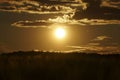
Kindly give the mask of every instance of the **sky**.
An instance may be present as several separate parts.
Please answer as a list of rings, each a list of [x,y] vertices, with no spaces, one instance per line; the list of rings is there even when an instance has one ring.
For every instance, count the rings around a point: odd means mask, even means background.
[[[39,50],[54,51],[73,51],[87,52],[108,53],[119,53],[120,51],[120,0],[0,0],[0,53],[4,52],[19,51]],[[55,30],[57,27],[61,27],[65,30],[66,34],[66,36],[62,39],[57,39],[54,34]]]

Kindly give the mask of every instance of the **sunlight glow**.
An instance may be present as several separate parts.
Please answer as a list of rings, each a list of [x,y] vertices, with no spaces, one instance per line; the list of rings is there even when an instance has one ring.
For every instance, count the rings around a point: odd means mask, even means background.
[[[55,34],[56,38],[61,39],[63,39],[65,37],[66,33],[66,31],[62,28],[56,28],[55,30]]]

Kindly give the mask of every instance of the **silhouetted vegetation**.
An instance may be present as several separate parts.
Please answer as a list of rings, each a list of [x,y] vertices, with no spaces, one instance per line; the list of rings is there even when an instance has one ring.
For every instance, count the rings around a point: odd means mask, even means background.
[[[70,53],[54,52],[36,52],[32,51],[26,52],[19,51],[19,52],[10,53],[6,54],[1,54],[0,57],[0,80],[120,80],[120,56],[119,54],[115,54],[103,55],[92,53],[94,54],[90,54],[75,52]]]

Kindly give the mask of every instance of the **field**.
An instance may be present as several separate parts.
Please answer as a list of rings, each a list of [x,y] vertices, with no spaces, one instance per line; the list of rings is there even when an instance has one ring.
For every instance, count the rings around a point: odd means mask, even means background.
[[[19,51],[19,52],[10,53],[6,54],[1,54],[0,57],[0,80],[120,80],[120,56],[119,54],[115,54],[103,55],[93,53],[89,54],[76,52],[69,53],[53,52],[36,52],[32,51],[26,52]]]

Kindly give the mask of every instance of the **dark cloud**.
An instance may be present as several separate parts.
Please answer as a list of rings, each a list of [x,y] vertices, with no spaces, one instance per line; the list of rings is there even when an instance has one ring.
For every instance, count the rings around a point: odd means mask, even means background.
[[[115,2],[120,2],[120,0],[109,0]]]
[[[118,19],[119,20],[120,19],[119,15],[120,17],[120,9],[118,8],[113,7],[109,6],[100,6],[104,4],[102,3],[106,1],[103,0],[82,0],[87,3],[87,9],[85,10],[81,10],[77,12],[76,13],[74,17],[76,19],[84,18],[93,19]],[[110,4],[110,2],[107,2],[107,4]],[[114,4],[114,6],[116,5],[118,4]],[[118,3],[117,1],[116,3]]]
[[[4,2],[0,2],[0,10],[4,11],[8,11],[21,12],[35,13],[40,14],[46,14],[61,13],[70,13],[75,11],[75,10],[68,6],[62,5],[51,5],[43,4],[39,2],[39,3],[35,1],[2,1]]]
[[[104,2],[104,0],[103,1],[99,0],[82,0],[84,1],[78,0],[58,0],[60,1],[53,0],[49,0],[45,1],[41,0],[29,1],[18,1],[13,0],[11,1],[2,1],[0,4],[0,10],[7,11],[25,12],[31,13],[44,14],[51,14],[62,13],[66,15],[62,16],[58,16],[57,18],[51,18],[47,20],[44,20],[44,23],[43,20],[31,21],[20,21],[13,24],[12,24],[13,26],[22,27],[39,27],[44,25],[45,26],[49,24],[60,23],[65,24],[86,25],[101,25],[116,24],[120,24],[120,21],[115,19],[119,19],[120,18],[118,13],[120,13],[120,10],[115,8],[107,7],[101,7],[102,2]],[[48,3],[52,3],[53,2],[56,4],[52,5]],[[113,19],[111,20],[104,20],[106,19]],[[118,1],[114,2],[117,3],[117,2]],[[45,4],[42,3],[46,2],[45,3]],[[87,7],[85,6],[88,5]],[[62,3],[64,4],[61,4]],[[78,6],[75,6],[76,5]],[[76,7],[73,7],[74,6]],[[78,8],[79,7],[81,8]]]
[[[23,1],[19,0],[4,0],[6,1],[1,1],[0,4],[0,10],[7,11],[25,12],[31,13],[44,14],[53,14],[60,13],[64,14],[68,13],[72,13],[74,12],[75,14],[73,18],[76,19],[81,19],[85,18],[92,19],[110,19],[115,20],[115,19],[119,20],[120,19],[119,15],[120,17],[120,1],[116,0],[115,1],[113,0],[33,0],[35,1],[31,0],[21,0]]]
[[[33,0],[36,1],[46,4],[51,5],[61,4],[60,5],[72,4],[75,4],[82,3],[82,0]]]

